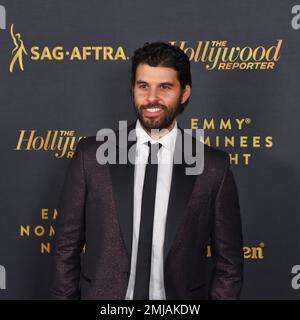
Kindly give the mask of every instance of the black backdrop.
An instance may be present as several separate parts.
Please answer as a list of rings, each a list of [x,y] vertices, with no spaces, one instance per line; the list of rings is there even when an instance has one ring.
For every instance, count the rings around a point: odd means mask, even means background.
[[[67,166],[79,138],[96,134],[103,127],[118,128],[118,120],[127,120],[130,124],[135,118],[132,102],[129,92],[130,78],[130,57],[135,49],[148,41],[167,41],[182,47],[191,58],[193,88],[189,106],[178,120],[183,128],[204,127],[207,142],[231,153],[232,166],[239,189],[245,248],[245,280],[242,299],[299,299],[300,276],[299,159],[298,124],[299,120],[300,32],[300,8],[296,1],[254,0],[250,1],[222,0],[177,2],[173,1],[132,1],[26,0],[0,0],[0,59],[1,153],[0,278],[0,299],[48,299],[51,248],[55,226],[56,206]],[[230,51],[234,62],[226,61]],[[232,145],[225,145],[226,139],[230,139]]]

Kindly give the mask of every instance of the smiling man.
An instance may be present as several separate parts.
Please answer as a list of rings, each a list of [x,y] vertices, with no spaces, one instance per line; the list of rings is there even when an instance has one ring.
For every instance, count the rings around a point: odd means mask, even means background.
[[[237,188],[230,167],[228,153],[204,145],[204,170],[199,175],[187,175],[185,169],[189,166],[184,157],[182,163],[173,163],[174,155],[185,139],[186,133],[178,126],[176,117],[183,112],[189,101],[192,86],[189,57],[179,48],[163,42],[154,42],[137,49],[132,58],[131,89],[137,120],[127,128],[135,132],[136,140],[129,143],[126,148],[134,147],[135,163],[120,164],[116,163],[98,164],[95,156],[101,143],[94,137],[85,138],[80,141],[69,167],[59,202],[54,254],[54,264],[51,294],[54,299],[138,299],[142,300],[187,299],[239,299],[242,287],[243,271],[243,251],[241,219]],[[214,267],[208,279],[206,268],[208,243],[212,245],[212,260]],[[192,138],[192,154],[200,142]],[[117,144],[117,155],[124,146]],[[85,244],[85,251],[81,259],[81,253]],[[117,137],[123,133],[116,131]]]
[[[191,89],[191,85],[186,85],[183,90],[177,76],[177,71],[173,69],[160,66],[151,66],[147,64],[139,64],[136,70],[136,80],[133,84],[133,92],[136,114],[144,129],[146,129],[149,134],[151,129],[166,129],[166,132],[170,131],[174,128],[176,116],[182,111],[181,104],[187,100],[190,95]]]

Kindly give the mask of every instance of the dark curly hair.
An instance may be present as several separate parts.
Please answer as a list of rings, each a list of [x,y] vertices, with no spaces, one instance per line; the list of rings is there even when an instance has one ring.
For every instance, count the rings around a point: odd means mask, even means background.
[[[179,47],[163,42],[156,42],[150,43],[146,42],[142,48],[139,48],[134,51],[134,54],[131,59],[132,63],[131,70],[131,84],[133,88],[136,78],[136,70],[139,64],[147,64],[153,67],[159,66],[172,68],[177,71],[177,75],[183,91],[185,89],[186,85],[190,85],[192,88],[192,82],[190,68],[190,64],[189,57]],[[181,105],[180,113],[183,111],[185,106],[189,103],[189,98],[185,103]]]

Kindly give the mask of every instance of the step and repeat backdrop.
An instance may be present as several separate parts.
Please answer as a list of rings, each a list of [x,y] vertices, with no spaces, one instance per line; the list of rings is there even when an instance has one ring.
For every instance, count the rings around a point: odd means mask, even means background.
[[[300,299],[300,213],[299,209],[300,155],[299,149],[300,87],[300,1],[260,0],[162,1],[41,0],[0,0],[0,81],[1,129],[0,186],[1,190],[0,237],[0,299],[48,299],[51,261],[58,201],[67,167],[78,141],[83,137],[95,135],[100,128],[118,128],[118,121],[127,120],[129,125],[136,119],[130,92],[130,58],[135,50],[146,42],[165,41],[180,47],[190,57],[193,85],[190,103],[178,120],[182,128],[205,128],[205,143],[229,152],[239,192],[244,238],[245,276],[242,299]]]

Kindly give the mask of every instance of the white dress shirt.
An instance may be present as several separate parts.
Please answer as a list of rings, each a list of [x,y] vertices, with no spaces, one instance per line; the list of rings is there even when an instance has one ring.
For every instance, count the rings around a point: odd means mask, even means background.
[[[146,164],[148,159],[149,149],[146,142],[155,143],[160,142],[162,145],[158,152],[158,167],[155,204],[153,228],[152,252],[149,291],[149,300],[166,300],[164,284],[164,256],[163,252],[166,220],[170,189],[172,177],[173,163],[173,157],[177,132],[177,124],[176,119],[174,128],[158,140],[152,139],[141,126],[140,121],[136,121],[136,134],[137,138],[135,163],[134,178],[134,201],[132,251],[130,276],[125,300],[132,300],[134,288],[139,234],[140,219],[141,213],[142,196],[144,180]]]

